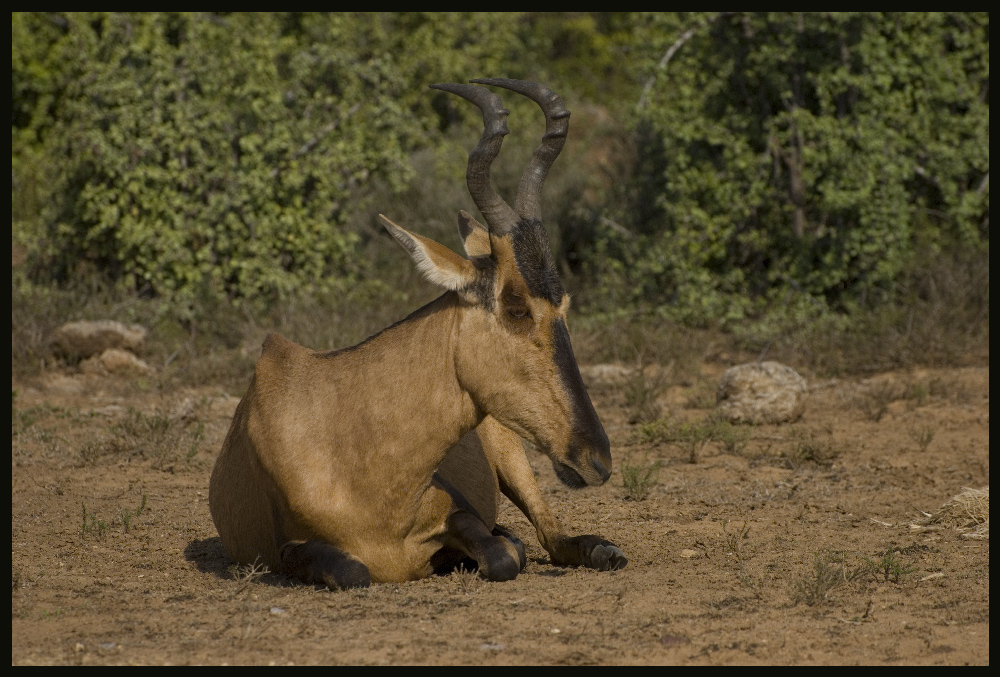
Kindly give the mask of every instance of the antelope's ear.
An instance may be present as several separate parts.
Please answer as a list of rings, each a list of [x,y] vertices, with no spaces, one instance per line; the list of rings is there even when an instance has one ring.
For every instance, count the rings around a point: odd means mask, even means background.
[[[466,253],[471,258],[492,255],[492,249],[488,229],[465,211],[460,209],[458,221],[459,233],[462,239]]]
[[[471,262],[435,241],[407,231],[380,214],[379,217],[383,225],[409,254],[416,264],[418,269],[430,282],[449,290],[458,291],[472,284],[476,277],[475,268]]]

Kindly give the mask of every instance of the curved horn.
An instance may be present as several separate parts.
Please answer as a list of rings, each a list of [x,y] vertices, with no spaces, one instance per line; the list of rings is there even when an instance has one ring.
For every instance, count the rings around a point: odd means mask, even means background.
[[[541,142],[524,172],[518,188],[515,204],[515,210],[520,217],[526,220],[541,221],[540,195],[547,173],[563,147],[568,133],[570,112],[564,106],[560,97],[547,87],[536,83],[504,78],[474,79],[470,82],[505,88],[523,95],[533,100],[541,107],[546,119],[546,130]]]
[[[500,97],[494,93],[482,88],[467,84],[431,84],[430,87],[455,94],[475,104],[483,112],[484,131],[476,147],[470,152],[467,170],[467,182],[470,193],[477,207],[483,215],[492,232],[500,235],[510,232],[517,222],[517,216],[507,203],[493,189],[490,178],[490,168],[493,161],[499,153],[504,136],[509,133],[506,121],[509,111],[503,107]]]

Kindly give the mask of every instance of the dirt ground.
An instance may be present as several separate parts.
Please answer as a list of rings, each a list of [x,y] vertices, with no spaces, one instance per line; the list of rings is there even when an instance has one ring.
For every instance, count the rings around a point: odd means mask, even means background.
[[[989,664],[989,369],[983,367],[882,374],[833,380],[811,378],[806,412],[796,424],[739,428],[743,437],[691,446],[657,437],[629,420],[625,383],[600,376],[616,370],[586,369],[592,394],[612,441],[616,470],[606,486],[572,491],[559,483],[544,456],[528,451],[542,490],[571,533],[598,533],[623,548],[630,561],[625,569],[611,573],[551,566],[526,519],[507,502],[499,520],[521,536],[528,550],[528,568],[511,583],[487,583],[466,570],[405,584],[384,584],[361,590],[334,591],[295,584],[281,576],[234,567],[221,546],[207,508],[208,475],[239,398],[218,389],[164,391],[151,380],[137,382],[63,370],[12,385],[12,664]],[[672,426],[709,420],[714,383],[727,364],[707,363],[697,378],[651,391]],[[973,509],[948,503],[966,489],[987,489],[979,526]],[[624,487],[622,469],[651,469],[647,496]]]

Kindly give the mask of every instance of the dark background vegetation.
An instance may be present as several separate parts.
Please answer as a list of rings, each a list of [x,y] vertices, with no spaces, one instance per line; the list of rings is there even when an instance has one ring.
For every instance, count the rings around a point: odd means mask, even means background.
[[[574,301],[572,327],[580,360],[669,361],[680,352],[733,351],[778,358],[828,374],[923,364],[988,363],[989,289],[989,29],[987,13],[437,13],[433,14],[13,13],[12,18],[12,370],[29,376],[53,361],[45,342],[52,329],[68,320],[110,318],[151,327],[150,359],[164,380],[244,385],[263,331],[273,329],[316,349],[351,345],[436,295],[376,223],[377,212],[457,249],[455,214],[473,207],[464,183],[465,162],[482,129],[475,107],[427,85],[486,76],[542,81],[560,94],[573,114],[569,141],[544,190],[543,207],[554,252]],[[511,200],[522,170],[544,127],[535,104],[502,91],[511,130],[493,172],[498,191]]]

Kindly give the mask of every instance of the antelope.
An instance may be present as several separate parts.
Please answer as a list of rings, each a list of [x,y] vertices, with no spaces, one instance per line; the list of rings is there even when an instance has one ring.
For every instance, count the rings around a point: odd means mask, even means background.
[[[209,508],[225,549],[238,563],[259,563],[304,582],[336,589],[418,579],[474,560],[481,577],[494,582],[514,579],[527,564],[523,542],[496,522],[500,494],[506,495],[530,520],[553,564],[608,570],[624,568],[628,560],[616,545],[596,535],[567,536],[540,493],[520,438],[525,438],[550,457],[559,480],[572,488],[605,483],[611,475],[610,443],[585,387],[572,350],[566,322],[569,299],[561,285],[541,222],[540,193],[547,174],[566,140],[569,114],[560,97],[543,85],[495,77],[430,87],[460,96],[480,108],[485,128],[467,163],[467,185],[486,226],[461,210],[457,226],[469,259],[436,242],[406,230],[380,214],[381,223],[410,256],[425,278],[445,290],[442,296],[356,346],[329,352],[315,352],[273,333],[266,337],[249,386],[237,409],[210,478]],[[546,132],[523,173],[513,209],[491,187],[490,169],[508,129],[500,96],[478,84],[505,88],[534,100],[545,114]]]

